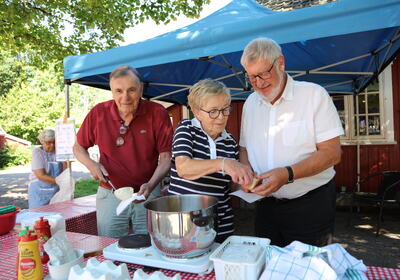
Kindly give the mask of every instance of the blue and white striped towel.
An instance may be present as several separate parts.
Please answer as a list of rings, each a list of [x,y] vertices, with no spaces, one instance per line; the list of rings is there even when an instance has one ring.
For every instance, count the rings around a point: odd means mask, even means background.
[[[283,249],[277,246],[270,245],[266,247],[267,260],[265,269],[259,280],[279,279],[294,280],[312,279],[329,280],[337,279],[342,280],[366,280],[365,272],[368,270],[361,260],[357,260],[352,256],[339,244],[332,244],[321,248],[305,244],[298,241],[294,241]]]

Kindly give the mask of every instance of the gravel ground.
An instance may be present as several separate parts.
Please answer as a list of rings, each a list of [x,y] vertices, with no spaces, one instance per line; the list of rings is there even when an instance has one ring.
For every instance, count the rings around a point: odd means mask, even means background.
[[[354,214],[350,224],[348,224],[348,209],[342,206],[338,206],[335,229],[334,242],[340,243],[349,253],[355,257],[363,260],[366,265],[371,266],[378,266],[396,268],[400,268],[400,213],[398,205],[395,207],[385,210],[384,221],[381,232],[380,237],[375,237],[377,209],[373,208],[361,208],[360,212]],[[29,180],[30,166],[17,167],[7,170],[0,171],[0,205],[15,205],[24,208],[28,208],[27,201],[27,185]],[[250,204],[242,202],[240,208],[235,209],[235,218],[236,230],[235,234],[242,235],[254,235],[254,210]],[[86,168],[78,162],[72,162],[73,177],[77,180],[91,177]],[[343,204],[340,200],[338,204]]]

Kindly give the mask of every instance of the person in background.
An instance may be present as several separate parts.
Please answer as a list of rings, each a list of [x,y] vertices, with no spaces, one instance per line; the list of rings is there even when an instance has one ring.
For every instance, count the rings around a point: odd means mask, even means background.
[[[238,162],[238,145],[232,135],[225,130],[228,118],[232,109],[230,105],[231,101],[229,90],[223,83],[209,79],[205,79],[198,82],[189,89],[188,102],[196,118],[182,120],[176,129],[173,140],[172,163],[170,174],[170,181],[169,194],[193,194],[210,195],[218,198],[218,223],[216,229],[217,233],[216,242],[222,242],[234,232],[233,219],[233,211],[230,205],[230,183],[250,184],[253,176],[250,168]]]
[[[32,154],[32,161],[31,166],[32,172],[29,177],[30,181],[28,187],[28,202],[29,208],[34,208],[48,204],[53,196],[59,191],[59,187],[56,183],[55,179],[66,167],[66,162],[56,162],[55,145],[55,131],[52,129],[45,129],[39,134],[38,139],[41,145],[33,149]]]
[[[98,235],[119,238],[128,234],[131,222],[134,233],[142,234],[147,233],[147,222],[146,211],[142,203],[133,203],[118,216],[116,214],[116,209],[120,202],[113,194],[111,185],[107,182],[104,176],[109,176],[110,180],[116,188],[131,186],[139,195],[143,195],[149,200],[157,196],[161,195],[159,183],[169,171],[171,156],[172,134],[172,125],[167,112],[162,105],[142,99],[143,85],[136,69],[128,66],[118,66],[110,75],[110,86],[113,99],[96,105],[88,114],[78,132],[73,149],[76,158],[87,167],[94,179],[100,179],[100,185],[97,192],[96,200]],[[94,145],[98,145],[101,159],[97,162],[91,159],[87,150]]]
[[[294,81],[285,71],[285,59],[278,44],[271,39],[261,38],[252,41],[246,46],[241,58],[241,63],[246,71],[246,77],[253,87],[254,91],[247,99],[243,108],[240,144],[240,161],[245,164],[251,166],[264,182],[251,191],[267,197],[258,202],[256,208],[255,230],[257,236],[270,238],[272,244],[284,247],[295,240],[317,246],[323,246],[331,241],[334,225],[336,197],[335,185],[333,179],[335,172],[333,166],[341,161],[341,150],[339,136],[343,134],[343,129],[336,109],[327,91],[319,85],[307,82]]]

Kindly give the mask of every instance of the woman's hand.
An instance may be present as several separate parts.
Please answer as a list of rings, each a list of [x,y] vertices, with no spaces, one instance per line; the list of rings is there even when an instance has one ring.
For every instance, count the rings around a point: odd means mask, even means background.
[[[226,159],[222,159],[221,166],[221,170],[222,170],[226,173],[231,176],[233,182],[242,185],[250,185],[253,179],[253,172],[251,168],[250,167],[239,162],[234,160],[225,158]]]

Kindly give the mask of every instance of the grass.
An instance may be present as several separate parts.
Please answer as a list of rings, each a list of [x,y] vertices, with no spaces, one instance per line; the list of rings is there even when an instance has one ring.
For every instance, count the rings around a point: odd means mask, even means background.
[[[75,185],[75,190],[74,197],[76,198],[91,195],[96,193],[99,185],[99,181],[98,180],[90,179],[84,179],[77,181]]]

